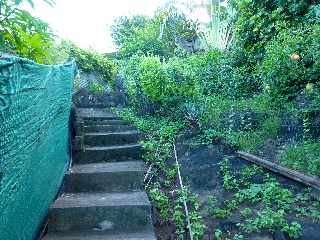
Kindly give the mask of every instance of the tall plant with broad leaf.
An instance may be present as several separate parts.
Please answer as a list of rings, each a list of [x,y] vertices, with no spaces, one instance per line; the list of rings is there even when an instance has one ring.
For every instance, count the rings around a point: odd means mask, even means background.
[[[219,49],[223,50],[228,48],[232,42],[234,38],[234,21],[236,14],[236,12],[231,3],[229,3],[232,1],[210,0],[205,3],[198,6],[206,9],[210,18],[210,21],[203,32],[203,35],[201,36],[202,42],[205,48],[209,50],[214,49]]]

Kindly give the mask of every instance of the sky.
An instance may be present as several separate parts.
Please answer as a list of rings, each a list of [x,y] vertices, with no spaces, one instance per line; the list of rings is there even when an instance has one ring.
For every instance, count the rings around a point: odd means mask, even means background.
[[[140,14],[151,16],[158,7],[164,4],[168,0],[84,0],[55,0],[56,3],[54,7],[50,7],[41,0],[34,0],[35,4],[35,8],[31,9],[27,7],[34,15],[49,23],[54,32],[61,38],[71,40],[81,47],[87,49],[91,48],[100,52],[113,52],[116,48],[113,43],[110,33],[110,26],[116,17],[127,15]]]

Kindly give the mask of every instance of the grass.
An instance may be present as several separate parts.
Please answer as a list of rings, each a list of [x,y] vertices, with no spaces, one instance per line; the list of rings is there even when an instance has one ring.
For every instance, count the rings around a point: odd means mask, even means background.
[[[264,143],[267,139],[276,138],[278,134],[280,128],[281,120],[279,117],[275,116],[271,116],[267,118],[266,118],[262,125],[259,129],[250,131],[233,131],[226,135],[226,138],[231,142],[239,147],[240,149],[245,150],[251,152],[255,152],[255,151],[259,145]]]
[[[315,143],[305,142],[307,143],[302,143],[291,147],[285,150],[280,156],[280,162],[285,165],[293,169],[306,172],[311,174],[313,175],[320,176],[320,142],[313,142]]]

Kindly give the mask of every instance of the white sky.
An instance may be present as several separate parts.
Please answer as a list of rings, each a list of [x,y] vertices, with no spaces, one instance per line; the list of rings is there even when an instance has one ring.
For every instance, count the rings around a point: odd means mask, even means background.
[[[164,4],[167,0],[100,0],[55,0],[56,4],[53,8],[42,2],[42,0],[35,0],[35,9],[31,11],[32,13],[50,24],[56,34],[62,38],[71,40],[83,48],[92,48],[101,52],[111,52],[115,50],[108,26],[110,26],[115,18],[121,16],[133,14],[141,14],[151,16],[158,7]]]

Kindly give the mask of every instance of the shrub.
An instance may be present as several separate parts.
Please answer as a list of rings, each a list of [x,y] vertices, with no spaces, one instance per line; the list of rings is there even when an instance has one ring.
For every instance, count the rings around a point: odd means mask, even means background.
[[[139,15],[135,15],[130,18],[125,16],[122,16],[114,20],[114,21],[111,27],[111,34],[115,44],[120,47],[122,47],[135,33],[138,29],[142,29],[148,24],[149,24],[150,19],[148,17]]]
[[[89,86],[89,90],[91,94],[104,93],[105,91],[105,87],[101,84],[97,83],[93,83]]]
[[[127,91],[130,97],[130,98],[134,99],[138,93],[139,92],[140,82],[140,73],[139,68],[141,61],[142,57],[137,56],[139,55],[133,55],[128,61],[124,69],[125,82],[124,83]]]
[[[101,75],[103,79],[107,82],[113,87],[115,83],[115,76],[117,72],[117,67],[114,61],[96,52],[84,50],[78,47],[74,44],[70,42],[62,42],[61,48],[69,54],[69,56],[75,58],[78,68],[85,72],[89,73],[91,72],[95,72]]]
[[[304,17],[316,1],[312,0],[244,0],[242,1],[237,1],[238,18],[236,24],[236,37],[239,44],[244,48],[246,52],[250,54],[250,58],[259,61],[263,59],[265,47],[272,38],[276,36],[281,31],[292,27],[307,20]]]
[[[199,84],[201,87],[202,93],[206,95],[216,94],[221,93],[221,88],[223,84],[220,80],[219,74],[220,68],[220,58],[223,54],[219,51],[210,51],[212,52],[197,54],[198,55],[193,55],[188,58],[188,62],[190,66],[198,77]]]
[[[120,49],[120,53],[122,57],[128,58],[136,54],[148,54],[162,56],[167,57],[172,55],[168,47],[159,37],[159,26],[151,22],[146,28],[137,29],[133,35],[125,41]]]
[[[315,83],[319,81],[320,73],[320,26],[312,26],[310,27],[301,27],[282,31],[277,38],[276,38],[268,44],[266,55],[261,67],[264,78],[264,82],[265,88],[270,95],[276,98],[292,99],[300,91],[305,88],[308,83]]]
[[[200,95],[200,85],[199,78],[197,72],[198,68],[190,64],[190,59],[183,59],[175,57],[170,59],[165,65],[165,69],[169,77],[171,82],[174,89],[174,95],[178,96],[187,97],[192,97]]]
[[[142,58],[139,69],[140,73],[140,81],[141,87],[143,91],[152,101],[159,102],[163,101],[166,98],[170,96],[174,93],[174,84],[171,80],[167,74],[163,65],[161,62],[159,57],[153,56],[147,56]]]

